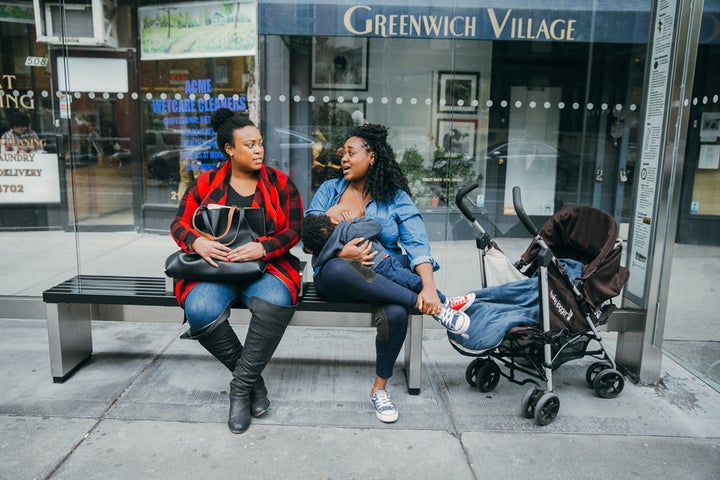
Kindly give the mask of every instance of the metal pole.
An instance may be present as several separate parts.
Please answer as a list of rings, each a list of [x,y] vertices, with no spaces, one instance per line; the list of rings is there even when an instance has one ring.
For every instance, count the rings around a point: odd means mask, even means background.
[[[643,107],[643,143],[642,160],[636,168],[635,189],[628,254],[628,265],[631,277],[624,296],[624,305],[645,311],[643,321],[626,323],[619,331],[616,358],[619,367],[641,383],[656,384],[660,379],[662,349],[670,274],[678,213],[690,101],[703,5],[703,0],[677,1],[654,0],[645,78],[645,99]],[[666,88],[658,87],[664,54],[670,54]],[[664,113],[662,128],[655,131],[652,114]],[[673,27],[672,41],[667,45],[660,31]],[[657,135],[663,135],[655,155],[653,148],[653,139],[657,140]]]

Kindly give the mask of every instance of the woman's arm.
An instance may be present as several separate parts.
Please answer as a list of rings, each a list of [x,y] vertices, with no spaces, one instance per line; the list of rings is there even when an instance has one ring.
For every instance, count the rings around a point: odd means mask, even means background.
[[[200,205],[201,201],[196,181],[190,186],[186,191],[180,202],[176,215],[171,224],[170,232],[173,239],[184,252],[191,252],[193,242],[199,237],[198,233],[193,230],[192,223],[192,218],[195,211]]]
[[[299,192],[292,181],[288,178],[286,183],[282,188],[280,197],[285,199],[284,205],[276,205],[275,208],[283,210],[287,219],[285,225],[278,225],[278,231],[272,236],[266,236],[258,238],[258,243],[264,248],[264,256],[256,258],[263,258],[270,259],[282,256],[290,251],[300,240],[300,234],[303,215],[302,201]]]
[[[201,203],[200,196],[196,182],[195,181],[186,192],[181,201],[176,215],[171,225],[171,236],[184,252],[194,252],[201,256],[207,262],[214,267],[218,266],[215,260],[226,260],[227,253],[231,250],[228,247],[216,241],[210,240],[199,235],[192,227],[192,219],[195,211]]]
[[[441,303],[436,288],[434,279],[433,266],[429,263],[421,263],[415,267],[415,272],[421,277],[423,286],[422,290],[418,295],[418,309],[422,312],[429,315],[436,315],[440,313]]]
[[[393,204],[393,209],[395,213],[398,226],[398,242],[406,252],[410,261],[410,265],[413,269],[417,266],[423,263],[429,263],[432,267],[433,272],[440,267],[431,255],[430,243],[422,216],[408,194],[404,191],[400,191],[396,194]]]
[[[400,191],[396,195],[394,201],[394,210],[396,211],[399,230],[399,236],[398,241],[407,254],[410,260],[410,267],[421,277],[423,286],[422,290],[418,295],[419,310],[426,314],[435,315],[440,312],[441,304],[435,284],[433,272],[440,267],[431,255],[430,244],[422,217],[407,193]]]

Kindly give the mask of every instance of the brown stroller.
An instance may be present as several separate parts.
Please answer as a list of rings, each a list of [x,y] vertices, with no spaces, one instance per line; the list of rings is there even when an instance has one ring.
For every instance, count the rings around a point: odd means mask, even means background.
[[[551,424],[560,409],[559,397],[553,392],[552,371],[566,362],[588,356],[599,359],[586,370],[586,382],[602,398],[613,398],[620,394],[624,386],[624,378],[603,346],[597,327],[607,322],[615,307],[611,299],[619,294],[628,276],[628,270],[621,266],[622,243],[617,238],[617,225],[612,216],[600,210],[585,206],[570,207],[557,211],[538,232],[523,207],[519,187],[513,187],[513,198],[516,214],[534,238],[518,262],[497,262],[499,247],[484,230],[464,203],[464,197],[479,185],[472,183],[462,188],[456,195],[456,204],[476,231],[476,242],[480,255],[480,274],[482,289],[476,291],[476,301],[465,311],[472,319],[470,329],[462,335],[448,333],[450,343],[461,354],[476,357],[466,369],[466,381],[481,392],[493,391],[501,376],[517,384],[533,384],[521,401],[521,414],[541,425]],[[595,350],[588,349],[591,340],[599,344]],[[545,383],[545,389],[540,389],[540,382]]]

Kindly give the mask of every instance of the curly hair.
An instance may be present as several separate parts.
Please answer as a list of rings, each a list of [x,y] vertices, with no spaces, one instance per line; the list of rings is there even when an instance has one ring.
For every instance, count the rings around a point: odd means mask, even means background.
[[[369,193],[377,201],[391,201],[399,189],[410,194],[407,178],[401,170],[392,148],[387,142],[388,130],[385,126],[368,123],[354,128],[351,135],[363,139],[370,151],[375,153],[375,160],[368,172],[365,184],[365,193]]]
[[[332,222],[329,216],[322,214],[316,215],[308,215],[303,218],[301,229],[301,239],[306,250],[316,255],[318,255],[337,226]]]
[[[236,129],[240,129],[249,126],[257,127],[246,115],[238,115],[226,108],[220,108],[213,113],[211,120],[211,126],[217,135],[216,139],[218,150],[220,150],[226,159],[229,157],[224,148],[226,144],[234,145],[233,140],[233,133]]]

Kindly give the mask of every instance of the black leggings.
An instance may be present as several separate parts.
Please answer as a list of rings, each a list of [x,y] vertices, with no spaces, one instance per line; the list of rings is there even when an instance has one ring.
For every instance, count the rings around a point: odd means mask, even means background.
[[[352,262],[339,258],[334,258],[327,262],[315,276],[314,280],[318,293],[327,301],[348,302],[361,302],[382,305],[387,321],[388,338],[376,337],[376,374],[380,377],[386,379],[392,376],[394,365],[401,349],[407,332],[408,322],[408,309],[414,306],[417,300],[417,294],[362,266],[356,262]]]

